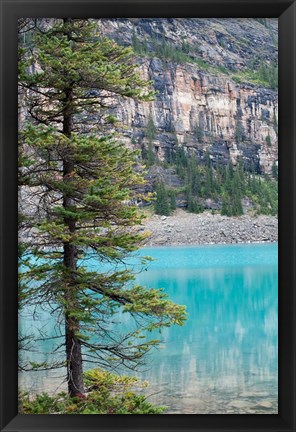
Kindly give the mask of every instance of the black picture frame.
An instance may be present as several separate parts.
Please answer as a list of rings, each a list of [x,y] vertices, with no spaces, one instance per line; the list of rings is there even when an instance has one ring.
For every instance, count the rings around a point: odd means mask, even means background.
[[[296,313],[295,296],[295,185],[296,176],[295,145],[296,130],[295,126],[296,76],[296,2],[283,0],[183,0],[108,0],[79,1],[67,0],[36,1],[20,0],[0,0],[1,6],[1,150],[0,158],[1,170],[1,300],[1,390],[0,399],[1,431],[148,431],[254,431],[268,431],[287,432],[296,430],[295,411],[295,317]],[[17,410],[17,206],[17,29],[17,17],[59,17],[63,16],[100,18],[105,17],[208,17],[230,18],[239,17],[279,17],[279,212],[279,414],[255,415],[133,415],[129,416],[115,415],[18,415]]]

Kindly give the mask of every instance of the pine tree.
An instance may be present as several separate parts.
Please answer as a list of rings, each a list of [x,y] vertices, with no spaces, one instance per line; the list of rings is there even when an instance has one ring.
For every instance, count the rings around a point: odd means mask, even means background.
[[[148,150],[146,151],[147,155],[147,165],[148,167],[152,166],[155,162],[156,157],[153,149],[153,145],[151,141],[148,141]]]
[[[187,210],[192,213],[199,213],[203,212],[204,208],[199,204],[196,198],[189,193],[187,193]]]
[[[153,141],[155,137],[156,131],[156,130],[153,119],[151,114],[150,112],[148,119],[146,133],[147,138],[149,141]]]
[[[205,187],[205,193],[207,197],[210,197],[213,189],[213,174],[212,167],[209,150],[207,149],[205,157],[206,170]]]
[[[153,141],[155,138],[156,130],[151,113],[150,112],[148,119],[146,132],[146,136],[148,141],[147,162],[147,166],[152,166],[155,162],[156,157],[153,148]]]
[[[243,167],[241,163],[234,171],[233,165],[229,162],[225,175],[225,182],[222,188],[223,189],[222,198],[222,205],[221,214],[229,216],[238,216],[243,214],[242,201],[242,197],[245,189],[244,180]]]
[[[155,206],[155,213],[159,215],[164,215],[168,216],[171,212],[170,205],[170,201],[168,193],[165,186],[163,182],[158,182],[155,188],[156,195]]]
[[[176,195],[174,190],[172,190],[169,192],[170,206],[170,211],[172,211],[176,210],[177,206],[176,199]]]
[[[135,53],[141,54],[142,52],[142,46],[141,42],[136,35],[135,30],[133,27],[131,40],[132,46],[132,47]]]
[[[137,155],[127,149],[112,136],[104,134],[103,126],[93,120],[93,116],[102,117],[109,100],[117,95],[142,100],[151,100],[152,94],[137,72],[131,49],[119,47],[112,41],[100,36],[89,20],[63,19],[44,31],[36,33],[33,51],[20,50],[19,85],[26,92],[26,101],[29,121],[21,127],[19,135],[19,187],[24,203],[28,203],[29,212],[22,208],[23,223],[22,230],[30,234],[29,241],[20,244],[20,290],[22,303],[36,307],[51,307],[64,329],[61,334],[66,353],[61,365],[66,365],[68,389],[71,396],[84,394],[83,360],[107,367],[125,364],[132,368],[138,365],[146,352],[159,341],[153,340],[142,341],[143,332],[175,324],[183,324],[185,317],[184,307],[176,305],[169,300],[162,290],[149,289],[133,284],[134,276],[131,269],[121,269],[116,267],[141,245],[145,237],[135,227],[142,222],[136,206],[131,204],[139,198],[136,187],[144,182],[141,174],[136,172]],[[136,329],[127,334],[117,331],[111,324],[119,308],[135,317]],[[112,271],[104,271],[105,263],[113,264]],[[88,265],[92,258],[92,268]]]
[[[231,212],[230,208],[231,204],[230,198],[227,192],[224,192],[222,195],[222,203],[221,214],[227,216],[231,216]]]
[[[204,139],[204,132],[201,126],[197,125],[195,133],[196,133],[196,137],[199,143],[203,143]]]
[[[243,214],[242,201],[241,203],[242,198],[240,190],[237,188],[236,183],[234,180],[233,185],[233,186],[231,198],[231,215],[236,216],[242,215]]]
[[[235,131],[235,135],[236,143],[238,144],[242,142],[244,137],[244,129],[241,121],[239,117],[238,116],[236,120]]]

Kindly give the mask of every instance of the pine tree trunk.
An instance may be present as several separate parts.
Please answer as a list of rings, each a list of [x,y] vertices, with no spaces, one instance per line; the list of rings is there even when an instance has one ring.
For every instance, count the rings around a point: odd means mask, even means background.
[[[70,396],[79,396],[84,394],[83,370],[82,363],[82,359],[81,344],[76,335],[79,330],[79,320],[71,315],[71,311],[77,309],[77,301],[75,289],[75,277],[73,273],[70,277],[70,281],[65,291],[66,308],[65,315],[65,332],[67,372],[68,392]],[[64,266],[74,273],[77,263],[77,248],[70,243],[64,243]],[[75,231],[75,221],[65,218],[65,221],[71,233]],[[67,208],[68,198],[64,198],[64,207]]]
[[[79,320],[72,315],[71,312],[77,310],[77,300],[75,286],[75,271],[77,267],[77,247],[70,242],[64,242],[63,248],[64,254],[64,265],[69,271],[70,278],[65,291],[65,298],[66,302],[65,313],[65,339],[66,350],[67,372],[68,392],[70,396],[79,396],[83,395],[85,391],[84,387],[82,359],[81,345],[80,340],[76,337],[79,330]],[[71,111],[71,106],[73,98],[73,93],[71,88],[65,90],[65,95],[63,115],[63,134],[70,139],[73,127],[73,115]],[[63,160],[63,178],[66,183],[74,171],[74,164],[69,154],[69,158]],[[63,206],[65,210],[70,209],[74,203],[70,193],[64,192],[63,201]],[[76,223],[74,219],[70,217],[64,217],[64,222],[70,233],[74,233],[76,229]]]

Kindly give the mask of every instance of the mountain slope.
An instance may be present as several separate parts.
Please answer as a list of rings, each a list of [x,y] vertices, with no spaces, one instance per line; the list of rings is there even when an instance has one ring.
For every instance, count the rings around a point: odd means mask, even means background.
[[[117,117],[125,126],[122,130],[127,142],[137,147],[148,146],[147,128],[150,116],[155,130],[153,138],[153,149],[160,160],[164,160],[170,152],[180,144],[194,153],[197,160],[204,160],[206,151],[210,152],[213,163],[236,164],[242,159],[247,170],[254,168],[259,174],[270,173],[278,158],[277,131],[278,103],[277,87],[277,19],[151,19],[136,19],[113,19],[99,20],[100,32],[124,45],[131,45],[138,56],[140,67],[144,76],[152,81],[157,94],[156,100],[151,103],[141,103],[118,101],[114,111]]]

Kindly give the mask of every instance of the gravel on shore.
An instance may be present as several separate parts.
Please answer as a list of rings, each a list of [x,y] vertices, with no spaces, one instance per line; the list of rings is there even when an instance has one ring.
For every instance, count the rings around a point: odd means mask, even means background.
[[[144,221],[143,229],[152,232],[145,245],[146,246],[172,246],[187,245],[210,244],[249,243],[265,243],[278,241],[278,219],[274,216],[268,216],[262,215],[254,217],[247,215],[236,217],[229,217],[209,212],[198,214],[189,213],[178,208],[171,216],[164,216],[154,215]]]

